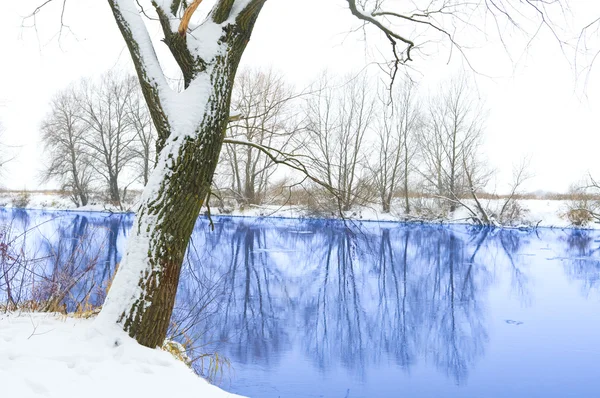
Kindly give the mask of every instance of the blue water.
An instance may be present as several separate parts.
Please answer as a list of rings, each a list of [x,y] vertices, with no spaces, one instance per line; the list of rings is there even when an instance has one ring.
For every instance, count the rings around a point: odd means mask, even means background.
[[[205,219],[198,222],[182,276],[172,329],[181,340],[192,339],[198,352],[215,353],[229,359],[231,366],[213,377],[215,383],[232,392],[255,397],[383,397],[600,397],[600,232],[540,229],[532,231],[478,229],[466,226],[445,226],[362,223],[347,225],[340,222],[218,217],[211,232]],[[64,299],[69,309],[83,296],[95,303],[103,301],[103,287],[119,261],[132,220],[131,216],[84,213],[16,211],[0,211],[0,222],[11,224],[11,235],[27,229],[27,233],[11,244],[24,247],[23,253],[41,259],[29,265],[46,281],[64,281],[92,272],[94,277],[78,280],[73,296]],[[208,360],[193,363],[199,371],[207,371]],[[50,287],[37,282],[39,296]]]

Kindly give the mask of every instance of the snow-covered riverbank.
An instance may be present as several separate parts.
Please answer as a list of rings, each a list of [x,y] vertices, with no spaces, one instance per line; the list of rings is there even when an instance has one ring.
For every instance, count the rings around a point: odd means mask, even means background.
[[[534,199],[525,199],[518,202],[524,210],[522,216],[511,225],[533,227],[531,226],[558,228],[575,228],[566,216],[570,204],[564,200]],[[128,202],[121,208],[97,200],[83,207],[76,207],[72,201],[66,196],[51,192],[33,192],[28,194],[27,203],[24,207],[28,209],[51,210],[61,210],[103,212],[130,212],[135,206],[134,202]],[[252,205],[242,208],[235,208],[221,209],[215,206],[211,207],[211,215],[222,215],[256,217],[276,217],[299,218],[323,217],[340,218],[339,212],[316,212],[308,210],[302,206],[286,205]],[[344,213],[344,217],[355,220],[372,221],[403,221],[445,223],[471,223],[469,212],[464,208],[459,208],[447,218],[425,218],[411,215],[407,217],[403,212],[394,209],[389,213],[382,212],[380,206],[373,206],[359,206],[350,211]],[[9,208],[23,207],[19,205],[19,199],[23,194],[19,192],[1,192],[0,197],[0,207]],[[500,207],[503,202],[491,200],[485,203],[491,208]],[[600,223],[589,222],[584,228],[593,229],[600,229]]]
[[[0,314],[0,380],[3,396],[24,398],[43,397],[70,398],[140,397],[153,398],[178,397],[233,398],[238,396],[224,391],[202,379],[183,363],[164,351],[141,346],[118,328],[107,329],[101,327],[91,320],[46,313]]]

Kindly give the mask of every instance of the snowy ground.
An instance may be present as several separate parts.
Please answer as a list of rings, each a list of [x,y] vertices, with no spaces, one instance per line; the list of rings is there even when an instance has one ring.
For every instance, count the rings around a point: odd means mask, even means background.
[[[75,318],[52,314],[24,313],[20,314],[0,314],[0,388],[3,396],[19,398],[40,397],[73,398],[139,397],[152,398],[178,397],[231,398],[239,396],[225,392],[200,378],[182,362],[174,358],[170,353],[157,349],[151,349],[141,346],[117,328],[101,327],[92,320]]]
[[[517,224],[532,226],[560,228],[569,228],[573,227],[565,215],[569,204],[563,200],[528,199],[518,201],[526,211],[524,217]],[[43,193],[29,193],[27,209],[61,210],[94,211],[103,211],[114,212],[129,211],[134,208],[134,203],[127,203],[121,209],[97,200],[86,206],[77,208],[69,198],[55,193]],[[316,216],[300,206],[284,205],[270,205],[258,206],[250,205],[243,209],[229,209],[224,214],[236,216],[261,217],[271,216],[278,217],[303,218]],[[406,219],[402,213],[394,210],[390,213],[383,213],[379,206],[364,206],[345,213],[344,216],[350,219],[381,221],[401,221]],[[0,196],[0,207],[11,208],[17,207],[18,200],[21,193],[15,192],[2,192]],[[459,208],[450,218],[433,220],[433,222],[468,222],[469,213],[465,208]],[[492,208],[498,208],[502,206],[502,201],[485,201],[485,206]],[[320,216],[331,217],[340,217],[335,211],[329,214],[323,212]],[[600,224],[591,223],[584,228],[595,229],[600,229]],[[217,207],[213,206],[210,211],[215,215],[222,214]]]
[[[574,228],[564,215],[568,208],[567,202],[562,200],[555,200],[527,199],[519,202],[525,210],[524,216],[514,226],[532,226],[556,228]],[[296,206],[282,206],[273,205],[269,206],[253,206],[243,209],[236,209],[230,212],[229,215],[254,217],[265,216],[271,216],[297,218],[307,217],[306,209]],[[366,206],[357,208],[344,214],[346,218],[367,221],[402,221],[406,219],[402,213],[393,211],[389,213],[383,213],[379,207],[373,206]],[[420,220],[424,222],[447,223],[470,223],[468,210],[460,207],[449,219]],[[584,228],[595,229],[600,229],[600,224],[590,223]],[[211,209],[213,214],[220,214],[218,209]],[[337,213],[332,213],[327,216],[338,217]],[[490,207],[494,208],[495,203],[491,203]],[[411,221],[420,221],[411,217]]]
[[[90,211],[104,211],[119,212],[123,210],[109,204],[105,203],[100,200],[90,200],[91,203],[83,207],[77,208],[73,202],[68,196],[64,196],[53,192],[5,192],[0,192],[0,207],[11,208],[43,209],[48,210],[67,210]],[[125,212],[132,207],[133,203],[126,203],[124,206]]]

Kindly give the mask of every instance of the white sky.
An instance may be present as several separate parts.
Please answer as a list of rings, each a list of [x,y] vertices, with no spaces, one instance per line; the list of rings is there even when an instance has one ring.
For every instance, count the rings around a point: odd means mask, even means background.
[[[530,155],[532,177],[527,188],[531,190],[566,191],[570,184],[581,179],[588,171],[600,177],[600,164],[596,161],[600,140],[600,95],[600,81],[593,75],[585,87],[587,98],[577,95],[573,67],[548,32],[543,32],[530,49],[517,63],[511,63],[499,45],[469,50],[469,58],[479,71],[494,78],[479,76],[477,88],[489,108],[484,151],[488,164],[498,170],[498,191],[511,175],[511,166],[525,156]],[[35,189],[40,187],[38,176],[43,156],[39,141],[39,124],[48,110],[48,101],[54,93],[82,76],[96,76],[111,68],[130,68],[129,57],[106,0],[68,0],[65,21],[74,33],[64,30],[60,41],[54,35],[59,29],[59,3],[38,15],[38,30],[22,28],[22,17],[33,10],[42,0],[24,0],[17,2],[1,1],[0,9],[0,119],[5,129],[3,140],[18,147],[16,159],[8,165],[1,185],[14,189]],[[369,51],[365,51],[361,33],[347,34],[359,24],[350,14],[344,0],[267,0],[243,59],[243,66],[272,66],[298,87],[304,87],[325,68],[336,75],[359,70],[373,59]],[[451,66],[446,65],[447,53],[440,57],[432,56],[414,62],[413,67],[419,71],[418,77],[423,87],[437,87],[439,81],[465,66],[456,52]],[[580,21],[600,15],[600,3],[595,1],[572,1],[572,12]]]

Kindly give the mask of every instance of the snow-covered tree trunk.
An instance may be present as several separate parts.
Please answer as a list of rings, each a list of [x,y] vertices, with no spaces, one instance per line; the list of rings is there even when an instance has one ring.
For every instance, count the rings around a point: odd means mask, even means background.
[[[186,2],[167,0],[153,2],[160,19],[165,36],[164,41],[183,72],[185,91],[175,92],[167,85],[145,25],[133,0],[108,0],[132,56],[145,98],[158,132],[157,149],[159,154],[156,166],[143,193],[126,252],[97,322],[116,322],[141,344],[151,347],[161,345],[165,338],[176,295],[180,271],[191,233],[201,208],[208,195],[228,121],[231,93],[236,70],[253,28],[265,0],[219,0],[202,23],[193,27],[193,34],[187,34],[189,18],[200,2]]]

